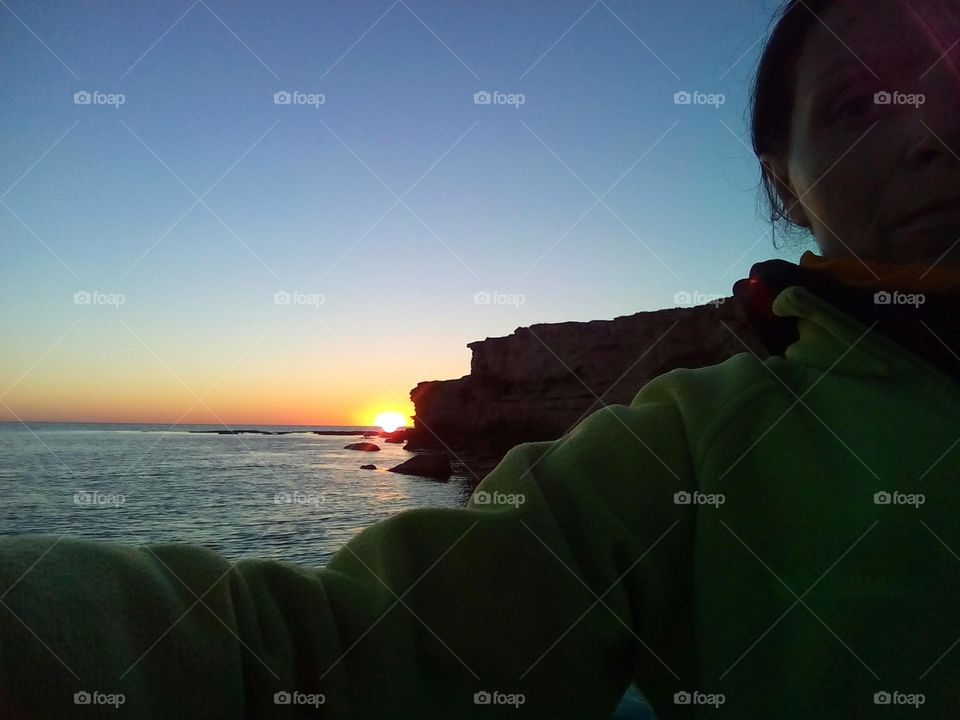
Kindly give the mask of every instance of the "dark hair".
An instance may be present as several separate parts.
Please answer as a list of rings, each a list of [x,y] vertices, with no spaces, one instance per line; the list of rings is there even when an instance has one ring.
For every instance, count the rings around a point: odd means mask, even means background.
[[[772,21],[773,27],[759,61],[749,99],[749,110],[753,149],[758,158],[761,153],[785,154],[789,151],[791,122],[796,84],[796,67],[803,44],[810,30],[820,22],[818,18],[830,6],[839,0],[788,0],[776,12]],[[761,185],[764,193],[770,221],[774,230],[779,222],[788,233],[801,228],[789,219],[786,208],[774,183],[761,169]]]

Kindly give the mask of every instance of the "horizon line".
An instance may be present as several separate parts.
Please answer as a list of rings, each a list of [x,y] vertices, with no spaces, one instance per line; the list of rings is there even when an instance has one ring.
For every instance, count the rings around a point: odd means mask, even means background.
[[[6,420],[0,419],[0,424],[25,424],[36,423],[51,424],[55,423],[64,424],[91,424],[150,425],[168,425],[172,427],[180,425],[207,426],[228,428],[240,426],[298,427],[325,427],[370,428],[383,429],[378,425],[335,424],[315,423],[230,423],[165,422],[135,421],[70,420]],[[403,425],[397,429],[409,428],[413,425]]]

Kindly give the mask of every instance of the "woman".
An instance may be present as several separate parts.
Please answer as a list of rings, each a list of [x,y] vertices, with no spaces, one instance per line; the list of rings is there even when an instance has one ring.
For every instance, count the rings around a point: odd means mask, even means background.
[[[734,291],[772,355],[764,362],[747,350],[713,367],[673,370],[646,383],[630,405],[605,406],[555,442],[526,443],[513,448],[462,508],[405,511],[364,530],[320,569],[254,559],[232,563],[198,546],[166,545],[137,548],[48,536],[9,538],[0,544],[0,706],[8,717],[127,716],[131,717],[532,718],[609,718],[632,679],[660,718],[956,717],[960,708],[959,532],[960,395],[956,329],[960,219],[960,114],[955,39],[960,37],[960,6],[953,0],[806,0],[785,5],[761,59],[754,96],[753,140],[777,219],[811,231],[823,255],[804,254],[799,265],[774,260],[756,265]]]

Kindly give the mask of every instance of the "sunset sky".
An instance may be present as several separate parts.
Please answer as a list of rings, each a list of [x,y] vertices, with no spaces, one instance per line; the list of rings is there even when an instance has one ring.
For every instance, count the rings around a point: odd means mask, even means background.
[[[0,420],[370,425],[380,411],[414,412],[407,393],[421,380],[457,378],[469,372],[468,342],[536,323],[602,319],[673,306],[677,291],[727,296],[752,263],[776,256],[795,261],[803,248],[777,252],[757,208],[758,166],[749,148],[745,116],[748,84],[774,5],[770,0],[639,2],[442,2],[438,0],[291,2],[36,3],[6,0],[0,11],[2,161],[0,175]],[[678,92],[703,93],[698,102],[677,104]]]

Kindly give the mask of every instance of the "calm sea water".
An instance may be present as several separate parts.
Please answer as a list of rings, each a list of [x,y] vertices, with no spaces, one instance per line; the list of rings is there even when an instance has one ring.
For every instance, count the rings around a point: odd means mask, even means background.
[[[300,430],[304,433],[284,435],[218,435],[187,432],[222,428],[203,425],[110,425],[51,423],[0,423],[0,534],[51,533],[130,543],[184,542],[207,546],[229,558],[260,557],[314,565],[323,564],[348,540],[371,523],[412,507],[465,505],[472,486],[465,477],[455,475],[447,483],[385,471],[413,455],[398,445],[372,438],[381,448],[381,452],[361,452],[342,449],[345,444],[362,440],[359,436],[367,428],[271,426],[248,426],[260,430]],[[358,436],[317,436],[305,431],[358,429]],[[376,463],[378,470],[360,470],[360,464]]]

